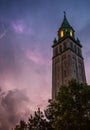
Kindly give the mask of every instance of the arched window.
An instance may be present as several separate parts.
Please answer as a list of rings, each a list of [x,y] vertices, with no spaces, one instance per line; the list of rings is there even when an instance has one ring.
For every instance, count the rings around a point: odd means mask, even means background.
[[[70,35],[72,38],[73,34],[73,31],[71,29],[70,31]]]
[[[64,35],[64,31],[62,30],[61,30],[60,35],[61,39]]]
[[[74,43],[70,42],[70,47],[73,51],[73,44]]]
[[[82,49],[78,48],[78,55],[81,56],[81,50]]]
[[[67,48],[67,43],[65,41],[63,44],[64,50]]]

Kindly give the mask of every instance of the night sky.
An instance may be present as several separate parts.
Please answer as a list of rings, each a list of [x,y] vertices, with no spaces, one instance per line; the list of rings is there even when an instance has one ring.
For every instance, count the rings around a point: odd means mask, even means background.
[[[56,36],[57,39],[57,32],[62,22],[63,18],[63,11],[66,11],[66,15],[69,22],[75,31],[75,36],[79,38],[83,47],[83,53],[85,65],[86,75],[87,81],[90,85],[90,68],[89,70],[90,64],[90,25],[90,0],[80,0],[76,1],[72,0],[0,0],[0,130],[9,130],[21,119],[27,119],[29,114],[31,113],[39,107],[44,110],[48,103],[48,99],[52,98],[51,97],[52,69],[51,65],[52,63],[52,47],[53,41]]]

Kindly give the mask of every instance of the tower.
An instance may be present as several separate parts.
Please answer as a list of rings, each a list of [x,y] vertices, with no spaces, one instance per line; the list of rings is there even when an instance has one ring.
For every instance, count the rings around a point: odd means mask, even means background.
[[[66,17],[66,13],[64,11],[64,18],[62,23],[58,31],[58,39],[55,38],[53,42],[52,48],[53,48],[52,66],[52,98],[54,99],[58,91],[60,86],[68,83],[71,79],[75,79],[80,82],[85,83],[86,83],[86,79],[84,66],[84,62],[82,54],[82,46],[79,39],[75,39],[75,32],[73,28],[69,23]]]

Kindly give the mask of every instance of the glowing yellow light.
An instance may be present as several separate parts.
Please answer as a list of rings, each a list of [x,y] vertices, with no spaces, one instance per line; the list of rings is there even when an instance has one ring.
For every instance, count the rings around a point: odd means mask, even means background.
[[[63,29],[60,33],[60,36],[63,37],[64,36],[64,32]]]
[[[74,31],[70,30],[70,36],[73,36],[73,32]]]

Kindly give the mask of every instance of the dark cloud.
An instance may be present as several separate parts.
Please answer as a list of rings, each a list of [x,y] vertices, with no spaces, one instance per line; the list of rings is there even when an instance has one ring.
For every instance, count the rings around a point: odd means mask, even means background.
[[[17,90],[11,90],[6,93],[8,94],[2,95],[2,93],[4,92],[0,91],[0,130],[7,130],[5,129],[10,130],[12,126],[13,128],[17,122],[22,118],[26,118],[25,117],[27,110],[28,112],[27,105],[29,101],[28,97],[26,95],[23,91]]]
[[[34,0],[7,0],[9,1],[5,0],[0,0],[0,11],[1,9],[0,15],[1,13],[0,17],[1,19],[0,20],[4,20],[3,19],[10,22],[10,20],[14,20],[19,18],[19,19],[27,16],[28,13],[30,16],[33,16],[33,12],[34,14],[38,12],[42,6],[43,4],[44,6],[45,2],[41,0],[38,1]]]

